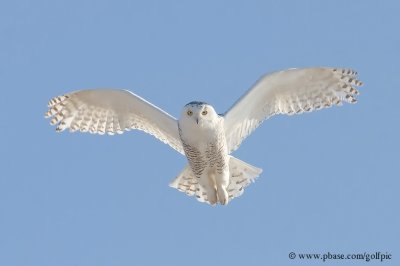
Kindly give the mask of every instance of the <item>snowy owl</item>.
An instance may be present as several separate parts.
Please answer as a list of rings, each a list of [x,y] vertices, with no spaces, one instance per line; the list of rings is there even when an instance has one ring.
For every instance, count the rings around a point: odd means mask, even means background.
[[[169,185],[201,201],[214,205],[218,203],[225,205],[232,199],[241,195],[246,187],[258,177],[263,170],[229,155],[239,147],[244,139],[248,136],[266,119],[277,114],[298,114],[336,105],[341,105],[341,102],[356,103],[357,87],[363,85],[356,77],[358,73],[350,69],[332,68],[304,68],[286,70],[265,75],[223,114],[218,114],[212,106],[204,102],[194,101],[185,105],[178,120],[140,97],[128,91],[115,89],[83,90],[77,91],[54,98],[49,102],[46,117],[52,117],[50,123],[57,126],[56,131],[62,131],[68,128],[72,132],[77,131],[111,135],[134,129],[145,131],[167,144],[187,158],[188,164],[178,176]]]

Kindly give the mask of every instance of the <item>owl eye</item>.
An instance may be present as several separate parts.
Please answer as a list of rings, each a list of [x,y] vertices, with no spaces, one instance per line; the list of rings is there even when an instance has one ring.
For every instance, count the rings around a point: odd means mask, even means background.
[[[207,115],[208,112],[205,110],[203,112],[202,110],[202,115]]]
[[[188,116],[190,116],[194,113],[190,110],[188,110],[187,113]]]

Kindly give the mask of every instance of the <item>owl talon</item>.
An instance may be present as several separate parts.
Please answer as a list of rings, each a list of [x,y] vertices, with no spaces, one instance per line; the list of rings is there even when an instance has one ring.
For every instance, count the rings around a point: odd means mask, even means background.
[[[215,206],[217,202],[217,201],[210,200],[212,201],[209,200],[210,205]]]

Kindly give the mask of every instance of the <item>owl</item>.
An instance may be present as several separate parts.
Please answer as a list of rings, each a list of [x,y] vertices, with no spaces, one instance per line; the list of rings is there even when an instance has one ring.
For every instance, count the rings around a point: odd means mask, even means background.
[[[112,89],[93,89],[76,91],[51,99],[48,105],[49,109],[45,116],[51,118],[50,123],[56,126],[57,131],[68,129],[72,132],[77,131],[112,135],[135,129],[147,132],[187,157],[188,165],[171,181],[170,186],[211,205],[226,205],[234,198],[242,195],[244,189],[261,174],[262,169],[251,165],[231,155],[252,132],[265,120],[274,115],[282,114],[287,115],[304,113],[336,105],[340,105],[344,102],[356,103],[357,88],[363,84],[357,78],[357,73],[352,69],[319,67],[321,68],[310,68],[290,69],[265,75],[254,85],[223,114],[218,114],[212,105],[203,102],[193,101],[185,105],[178,120],[169,114],[135,94],[126,90]]]

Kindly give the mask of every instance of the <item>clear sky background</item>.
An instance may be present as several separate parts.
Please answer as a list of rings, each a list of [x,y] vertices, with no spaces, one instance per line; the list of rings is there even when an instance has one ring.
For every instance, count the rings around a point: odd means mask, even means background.
[[[400,196],[399,111],[400,83],[399,73],[400,21],[398,1],[68,1],[4,1],[0,1],[0,86],[1,90],[0,143],[0,265],[12,266],[193,265],[304,265],[312,262],[288,259],[289,252],[304,253],[392,253],[392,261],[371,261],[365,265],[400,265]],[[246,189],[245,193],[225,207],[211,207],[168,187],[169,183],[187,164],[184,157],[147,134],[135,131],[112,137],[68,132],[57,134],[44,118],[48,100],[54,96],[82,88],[111,87],[129,89],[175,116],[188,101],[203,100],[213,104],[218,112],[223,112],[264,73],[295,67],[310,66],[350,67],[357,70],[364,84],[356,105],[346,105],[299,116],[277,116],[267,121],[235,152],[235,156],[265,170],[260,178]],[[329,265],[364,265],[359,261],[330,261]]]

